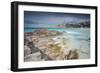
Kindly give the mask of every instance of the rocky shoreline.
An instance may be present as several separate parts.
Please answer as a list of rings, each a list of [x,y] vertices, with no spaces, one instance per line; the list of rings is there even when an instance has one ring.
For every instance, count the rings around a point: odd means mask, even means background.
[[[57,60],[68,60],[77,59],[79,58],[79,54],[77,50],[78,49],[70,49],[68,46],[68,39],[65,38],[59,35],[63,35],[63,32],[61,32],[45,29],[38,29],[32,32],[28,32],[26,33],[25,31],[24,36],[24,60],[25,62],[36,61],[42,61]],[[61,37],[56,37],[59,36]]]

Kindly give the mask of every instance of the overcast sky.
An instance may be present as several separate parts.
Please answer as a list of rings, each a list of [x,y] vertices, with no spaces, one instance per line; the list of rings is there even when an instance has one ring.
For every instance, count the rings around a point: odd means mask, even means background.
[[[68,13],[60,13],[46,12],[40,12],[28,11],[24,11],[24,23],[25,27],[50,27],[48,28],[56,26],[60,24],[71,23],[77,23],[85,21],[89,21],[90,19],[90,15],[88,14],[82,14]]]

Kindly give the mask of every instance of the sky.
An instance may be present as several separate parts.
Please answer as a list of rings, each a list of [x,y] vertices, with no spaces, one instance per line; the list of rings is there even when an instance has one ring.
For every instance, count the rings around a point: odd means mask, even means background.
[[[43,27],[47,27],[50,28],[51,26],[51,28],[61,24],[72,23],[77,23],[87,21],[91,20],[90,19],[90,14],[81,14],[77,13],[79,14],[73,13],[64,13],[50,12],[43,12],[29,11],[24,11],[24,27],[27,28],[27,27],[36,28],[34,27],[38,28],[41,27],[39,28]]]

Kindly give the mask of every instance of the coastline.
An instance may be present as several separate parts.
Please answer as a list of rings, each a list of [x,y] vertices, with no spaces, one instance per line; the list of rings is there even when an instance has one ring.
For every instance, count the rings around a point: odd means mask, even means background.
[[[46,60],[72,60],[72,59],[87,59],[90,58],[90,49],[89,50],[90,46],[86,44],[89,44],[90,43],[83,39],[80,40],[79,39],[78,40],[75,38],[80,35],[76,33],[74,30],[75,33],[72,32],[72,33],[71,33],[67,31],[67,32],[63,30],[63,31],[59,32],[60,30],[55,31],[56,29],[53,30],[52,29],[50,30],[51,29],[48,30],[46,29],[41,32],[41,30],[37,32],[37,30],[35,32],[30,32],[30,33],[28,32],[27,33],[29,33],[29,36],[27,36],[28,37],[32,38],[30,39],[30,42],[32,42],[33,44],[35,44],[35,47],[37,47],[38,48],[38,55],[39,55],[39,59],[36,60],[36,61],[39,61],[39,60],[42,61],[42,60],[45,60],[46,61]],[[53,45],[51,45],[51,46],[54,46],[52,48],[50,48],[50,44],[53,44]],[[57,47],[61,49],[58,51],[58,53],[57,52],[58,49],[56,48]],[[43,55],[44,57],[41,59],[41,55]],[[88,29],[85,29],[86,32]],[[40,50],[42,51],[42,54],[41,53]],[[26,62],[27,60],[24,59]],[[37,32],[37,33],[35,34],[35,32]],[[50,35],[52,33],[52,36]],[[57,35],[57,32],[59,35]],[[38,42],[35,41],[38,40]],[[44,40],[47,40],[47,41],[44,41]],[[45,55],[47,55],[46,58]],[[49,58],[47,57],[49,55]],[[32,61],[35,61],[35,60],[32,60]],[[84,31],[84,29],[82,29]],[[27,34],[25,33],[25,35]],[[74,34],[74,36],[72,34]],[[26,36],[24,36],[26,38]],[[48,45],[46,46],[46,44]],[[49,49],[47,49],[49,47]],[[47,49],[46,51],[45,49]],[[75,55],[77,56],[75,57]],[[36,56],[34,58],[36,58]],[[34,40],[34,43],[33,40]],[[39,37],[39,36],[41,36]],[[33,38],[35,38],[33,39]],[[56,47],[55,46],[56,45]],[[37,54],[37,53],[35,55]],[[30,61],[28,60],[28,61]],[[71,30],[71,29],[70,30]],[[79,29],[80,30],[80,29]],[[38,35],[37,34],[38,34]],[[39,35],[40,34],[40,35]],[[88,35],[89,36],[89,35]],[[29,39],[29,38],[28,39]],[[35,39],[35,40],[34,39]],[[29,40],[28,40],[29,41]],[[44,41],[44,42],[43,41]],[[44,44],[43,44],[44,43]],[[49,43],[49,44],[48,43]],[[42,45],[41,44],[42,44]],[[41,48],[42,47],[42,48]],[[55,48],[54,47],[55,47]],[[53,49],[52,48],[53,48]],[[52,49],[52,50],[51,49]],[[32,53],[33,54],[33,53]],[[34,55],[33,55],[34,56]],[[31,58],[30,58],[31,59]]]

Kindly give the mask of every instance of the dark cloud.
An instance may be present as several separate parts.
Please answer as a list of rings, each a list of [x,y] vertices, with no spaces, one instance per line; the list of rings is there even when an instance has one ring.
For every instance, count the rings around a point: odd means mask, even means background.
[[[89,22],[90,18],[90,14],[81,14],[77,13],[79,14],[75,13],[59,13],[55,12],[57,13],[51,12],[40,12],[28,11],[24,11],[24,19],[25,27],[29,26],[33,26],[33,27],[37,25],[38,27],[41,26],[41,27],[46,26],[44,27],[48,26],[46,27],[50,26],[48,27],[53,26],[60,24],[68,23],[72,22],[76,23],[84,21],[87,21],[88,20]]]

